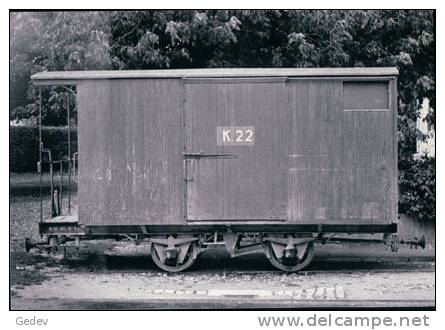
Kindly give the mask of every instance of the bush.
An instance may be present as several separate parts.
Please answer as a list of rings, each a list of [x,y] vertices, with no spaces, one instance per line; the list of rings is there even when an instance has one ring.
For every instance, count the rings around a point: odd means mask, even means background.
[[[10,172],[37,172],[37,167],[36,165],[39,160],[39,132],[38,127],[20,126],[10,126],[10,158],[9,162],[10,168]],[[51,149],[52,159],[57,160],[67,157],[68,150],[67,137],[68,131],[67,127],[42,127],[42,139],[44,148]],[[77,128],[71,128],[71,152],[73,153],[77,151]]]
[[[435,221],[436,215],[436,197],[435,174],[435,158],[425,157],[418,159],[406,159],[399,163],[399,213],[405,213],[420,220],[429,221]]]

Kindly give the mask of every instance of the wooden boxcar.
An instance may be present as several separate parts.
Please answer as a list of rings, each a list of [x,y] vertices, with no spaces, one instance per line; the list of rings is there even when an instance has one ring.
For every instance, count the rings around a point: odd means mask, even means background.
[[[40,233],[53,244],[82,239],[124,236],[137,242],[147,242],[154,261],[165,271],[178,271],[190,267],[202,249],[214,245],[222,245],[234,256],[264,251],[273,265],[285,271],[296,271],[306,266],[313,256],[314,242],[331,237],[336,233],[392,233],[397,231],[397,68],[325,68],[293,69],[227,69],[44,72],[31,76],[35,85],[75,85],[77,90],[79,201],[78,212],[69,217],[63,215],[41,220]],[[68,161],[73,162],[74,156],[69,154]]]

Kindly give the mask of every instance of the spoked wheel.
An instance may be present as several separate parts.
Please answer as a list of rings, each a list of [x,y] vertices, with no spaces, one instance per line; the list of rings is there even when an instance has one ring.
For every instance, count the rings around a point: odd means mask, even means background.
[[[152,243],[151,252],[152,259],[157,266],[161,269],[167,272],[180,272],[192,267],[197,258],[198,252],[198,247],[196,246],[196,242],[189,242],[177,246],[177,252],[174,252],[178,255],[174,258],[169,258],[169,254],[168,247],[164,244]]]
[[[297,250],[301,249],[299,250],[306,249],[300,253],[297,253],[294,257],[286,258],[283,253],[279,253],[280,249],[275,246],[274,248],[274,243],[268,241],[266,255],[270,263],[276,268],[283,271],[288,272],[296,272],[301,270],[308,266],[312,260],[314,256],[314,243],[310,242],[305,244],[297,245]],[[300,257],[297,255],[300,254]]]

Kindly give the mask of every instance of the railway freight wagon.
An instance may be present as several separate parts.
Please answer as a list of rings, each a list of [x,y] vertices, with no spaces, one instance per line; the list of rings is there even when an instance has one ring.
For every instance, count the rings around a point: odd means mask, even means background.
[[[397,70],[393,68],[313,68],[307,69],[229,69],[43,72],[31,76],[35,85],[60,85],[76,87],[78,115],[78,154],[70,154],[58,164],[68,163],[68,169],[78,171],[78,210],[62,213],[58,204],[56,186],[52,187],[52,215],[42,215],[39,225],[42,241],[35,243],[52,246],[92,239],[126,239],[146,245],[154,261],[162,270],[175,272],[189,268],[204,249],[219,246],[225,248],[232,257],[263,251],[274,267],[286,271],[298,271],[309,264],[314,254],[314,243],[335,238],[336,234],[383,233],[386,238],[397,231],[397,149],[396,128]],[[46,157],[45,141],[41,141],[41,164],[48,161],[52,169],[56,161]],[[28,248],[36,246],[27,241]]]

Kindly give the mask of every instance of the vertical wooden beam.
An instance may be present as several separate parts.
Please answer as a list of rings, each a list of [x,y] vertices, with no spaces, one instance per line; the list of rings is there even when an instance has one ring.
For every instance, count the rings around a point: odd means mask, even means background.
[[[40,182],[40,222],[43,222],[43,211],[42,192],[42,134],[41,130],[42,122],[42,112],[41,101],[42,103],[41,94],[41,88],[39,85],[39,146],[38,144],[39,150],[39,162]]]
[[[67,120],[68,130],[67,128],[68,134],[68,214],[71,214],[71,147],[70,126],[70,116],[69,97],[69,93],[67,93]]]
[[[64,214],[63,213],[63,209],[62,205],[63,201],[63,160],[60,160],[59,174],[60,178],[59,187],[59,199],[60,215]]]

